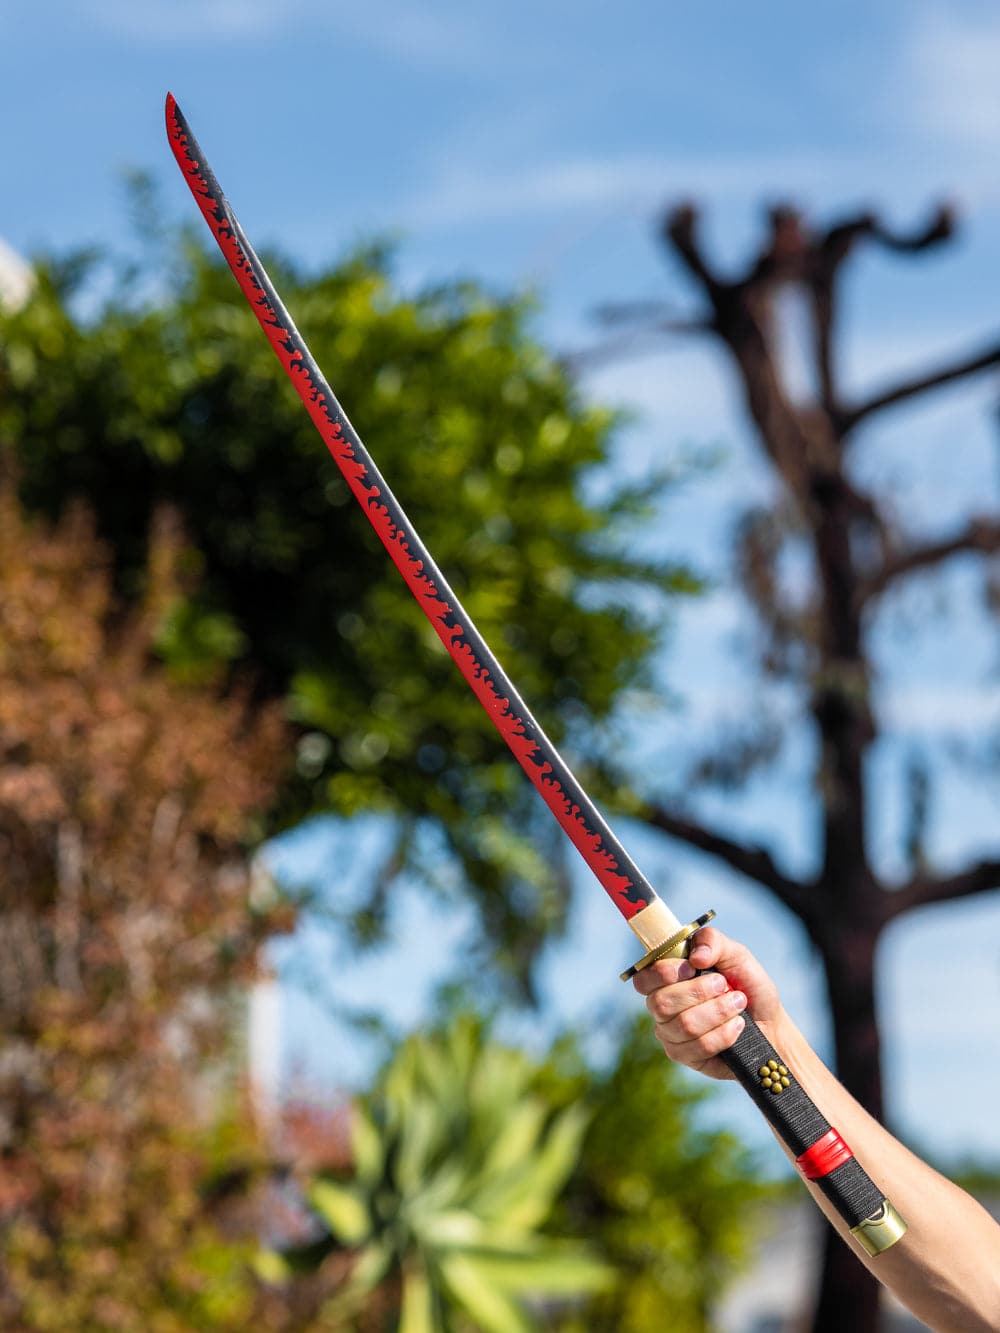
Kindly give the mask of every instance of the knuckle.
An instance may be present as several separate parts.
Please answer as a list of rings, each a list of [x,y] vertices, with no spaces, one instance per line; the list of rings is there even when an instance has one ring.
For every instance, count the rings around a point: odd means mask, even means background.
[[[719,1054],[730,1048],[737,1039],[743,1027],[743,1020],[739,1017],[734,1017],[717,1028],[710,1034],[712,1045],[711,1055]]]
[[[679,965],[677,960],[661,960],[644,970],[650,977],[656,986],[669,986],[675,984],[678,979],[678,969]]]
[[[677,963],[673,960],[662,960],[639,971],[633,979],[633,985],[640,994],[648,995],[663,987],[674,984],[677,980]]]
[[[666,1034],[660,1029],[656,1029],[656,1038],[666,1055],[671,1059],[675,1059],[674,1049],[674,1045]]]
[[[700,1028],[699,1018],[694,1009],[686,1009],[679,1014],[677,1018],[677,1025],[686,1038],[693,1038],[698,1036]]]
[[[670,1040],[665,1034],[659,1033],[658,1039],[665,1055],[672,1062],[679,1065],[689,1065],[691,1061],[688,1053],[688,1048]]]
[[[715,999],[719,993],[719,975],[714,973],[699,979],[697,983],[699,997],[705,1000]]]
[[[740,992],[730,992],[719,999],[716,1006],[719,1026],[726,1023],[742,1010],[745,1004],[745,1000]]]

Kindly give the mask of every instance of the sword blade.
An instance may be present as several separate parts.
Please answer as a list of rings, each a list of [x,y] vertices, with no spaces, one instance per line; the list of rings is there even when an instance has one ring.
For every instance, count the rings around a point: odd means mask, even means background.
[[[172,93],[166,100],[166,125],[172,152],[206,221],[249,304],[350,489],[440,639],[524,771],[622,915],[645,943],[664,938],[678,922],[663,904],[533,716],[457,598],[374,463],[311,354],[244,233]],[[648,921],[651,933],[634,920],[641,912]]]
[[[305,345],[250,246],[173,97],[167,95],[167,130],[177,162],[234,275],[350,488],[424,612],[512,752],[648,952],[623,978],[663,956],[685,957],[690,939],[715,913],[708,913],[684,928],[648,884],[532,716],[460,604],[376,468]],[[748,1013],[741,1035],[722,1058],[788,1147],[806,1178],[816,1181],[868,1253],[874,1256],[896,1243],[906,1232],[905,1223],[800,1085],[789,1068]],[[771,1070],[783,1074],[776,1084]]]

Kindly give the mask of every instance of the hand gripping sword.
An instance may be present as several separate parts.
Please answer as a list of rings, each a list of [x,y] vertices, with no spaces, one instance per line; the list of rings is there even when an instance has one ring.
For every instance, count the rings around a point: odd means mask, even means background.
[[[248,302],[350,489],[443,644],[521,766],[646,951],[621,977],[627,979],[659,959],[686,957],[695,934],[715,915],[712,911],[683,926],[644,877],[534,718],[470,619],[372,460],[308,349],[246,237],[173,96],[167,94],[166,125],[172,151],[197,204]],[[874,1257],[902,1237],[907,1226],[797,1081],[795,1074],[747,1013],[744,1030],[722,1058],[792,1154],[803,1177],[816,1183],[843,1218],[864,1250]]]

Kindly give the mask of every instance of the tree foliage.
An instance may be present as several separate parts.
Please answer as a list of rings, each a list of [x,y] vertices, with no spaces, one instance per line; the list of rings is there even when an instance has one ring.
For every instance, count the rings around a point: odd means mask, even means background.
[[[351,1162],[311,1177],[304,1194],[322,1228],[320,1237],[276,1266],[259,1261],[259,1235],[294,1235],[294,1216],[238,1099],[229,1051],[241,990],[256,973],[260,945],[291,918],[269,884],[254,882],[247,861],[288,745],[277,710],[222,682],[178,678],[151,650],[187,582],[185,548],[175,523],[163,516],[154,527],[141,602],[127,609],[113,594],[111,558],[82,507],[53,527],[25,517],[9,487],[0,497],[0,851],[5,899],[0,930],[0,1020],[3,1029],[0,1216],[5,1258],[0,1297],[4,1325],[17,1333],[263,1329],[278,1333],[309,1333],[332,1326],[522,1330],[534,1326],[638,1329],[668,1293],[677,1328],[704,1329],[709,1285],[722,1283],[745,1224],[744,1203],[755,1195],[742,1162],[724,1136],[700,1136],[690,1127],[690,1101],[646,1037],[630,1039],[613,1071],[595,1077],[568,1046],[541,1065],[492,1039],[488,1026],[468,1018],[403,1044],[354,1111]],[[632,1132],[647,1121],[658,1126],[653,1138]]]
[[[0,1321],[5,1329],[36,1333],[72,1328],[83,1333],[178,1333],[194,1328],[245,1329],[253,1321],[258,1289],[251,1275],[252,1231],[226,1236],[210,1204],[216,1178],[254,1160],[252,1128],[234,1100],[230,1048],[239,994],[257,971],[259,945],[291,920],[277,894],[252,880],[248,851],[279,778],[288,740],[276,706],[253,704],[244,690],[180,683],[150,657],[157,626],[181,591],[175,576],[184,552],[174,525],[161,521],[151,542],[144,599],[126,612],[113,595],[110,552],[95,540],[88,513],[75,508],[54,528],[25,518],[9,486],[0,493],[0,898],[0,1229],[5,1257],[0,1282]],[[215,1130],[227,1102],[229,1128],[221,1138]]]
[[[699,1129],[696,1106],[709,1092],[689,1087],[683,1074],[665,1064],[642,1019],[626,1032],[612,1068],[597,1071],[585,1061],[575,1037],[564,1038],[540,1062],[500,1043],[481,1019],[462,1012],[436,1030],[407,1038],[388,1058],[372,1089],[352,1105],[352,1161],[308,1177],[303,1190],[318,1225],[309,1243],[272,1257],[264,1270],[289,1285],[299,1273],[319,1272],[332,1292],[322,1311],[335,1328],[397,1328],[413,1333],[474,1329],[513,1333],[535,1328],[641,1333],[668,1315],[678,1333],[708,1333],[717,1300],[746,1255],[755,1207],[768,1194],[751,1159],[728,1133]]]
[[[542,1228],[577,1161],[587,1116],[580,1105],[555,1108],[533,1088],[538,1072],[525,1054],[491,1040],[479,1020],[463,1015],[446,1029],[409,1037],[390,1058],[371,1092],[356,1101],[352,1116],[352,1164],[348,1174],[318,1176],[308,1184],[305,1195],[327,1235],[304,1250],[283,1256],[284,1271],[349,1257],[350,1268],[323,1310],[334,1326],[372,1327],[372,1310],[384,1310],[377,1327],[398,1326],[402,1333],[434,1333],[473,1328],[490,1333],[523,1333],[540,1326],[531,1309],[543,1298],[572,1299],[610,1283],[613,1274],[583,1243],[546,1235]]]
[[[542,1061],[502,1044],[483,1021],[464,1012],[436,1030],[409,1037],[393,1052],[371,1090],[352,1107],[352,1162],[306,1179],[305,1196],[317,1219],[318,1233],[303,1247],[275,1257],[268,1271],[286,1282],[316,1269],[335,1285],[322,1314],[336,1327],[371,1330],[397,1326],[404,1333],[487,1330],[491,1333],[522,1333],[535,1328],[641,1333],[661,1323],[665,1308],[677,1333],[708,1333],[715,1303],[746,1253],[752,1207],[766,1194],[750,1158],[728,1134],[698,1129],[695,1106],[710,1093],[692,1089],[650,1041],[645,1019],[629,1029],[611,1069],[596,1072],[583,1058],[575,1038],[562,1039]]]
[[[167,500],[180,513],[199,566],[198,591],[176,605],[157,642],[166,661],[195,675],[223,663],[250,668],[259,697],[281,699],[298,732],[298,764],[281,791],[281,823],[317,812],[402,814],[399,853],[373,891],[357,924],[377,933],[393,873],[415,859],[414,820],[445,831],[479,905],[491,957],[523,978],[541,941],[562,923],[566,900],[557,883],[561,855],[535,800],[389,565],[223,267],[190,242],[173,235],[154,263],[169,261],[167,291],[159,300],[141,296],[122,271],[107,301],[82,319],[86,266],[50,265],[25,308],[0,318],[0,437],[19,459],[21,494],[30,507],[55,515],[70,495],[90,498],[101,534],[114,550],[116,580],[129,596],[141,585],[145,535],[155,506]],[[657,627],[625,587],[670,593],[692,586],[684,571],[637,559],[627,545],[648,493],[588,482],[608,462],[616,418],[585,404],[564,372],[532,341],[527,303],[494,298],[471,283],[451,283],[404,296],[393,285],[386,253],[367,249],[313,275],[278,255],[266,259],[277,285],[387,477],[479,625],[555,738],[580,747],[613,712],[622,690],[642,679]]]
[[[671,1333],[708,1333],[714,1326],[714,1313],[728,1283],[747,1260],[756,1207],[771,1195],[750,1153],[729,1132],[702,1127],[703,1102],[711,1099],[712,1089],[694,1085],[687,1074],[664,1061],[643,1014],[621,1033],[614,1060],[607,1069],[581,1069],[583,1082],[576,1093],[590,1118],[579,1161],[556,1219],[571,1234],[587,1236],[603,1258],[619,1272],[620,1282],[602,1291],[557,1326],[567,1333],[636,1333],[660,1326],[668,1310]],[[557,1078],[567,1076],[565,1053],[558,1053],[550,1065]],[[571,1074],[563,1094],[575,1085]]]

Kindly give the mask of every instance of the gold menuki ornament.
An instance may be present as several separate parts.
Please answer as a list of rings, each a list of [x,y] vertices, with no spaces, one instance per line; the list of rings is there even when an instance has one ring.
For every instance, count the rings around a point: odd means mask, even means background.
[[[760,1087],[774,1095],[779,1095],[792,1084],[787,1067],[776,1060],[771,1058],[766,1064],[761,1066],[758,1072],[760,1077]]]

